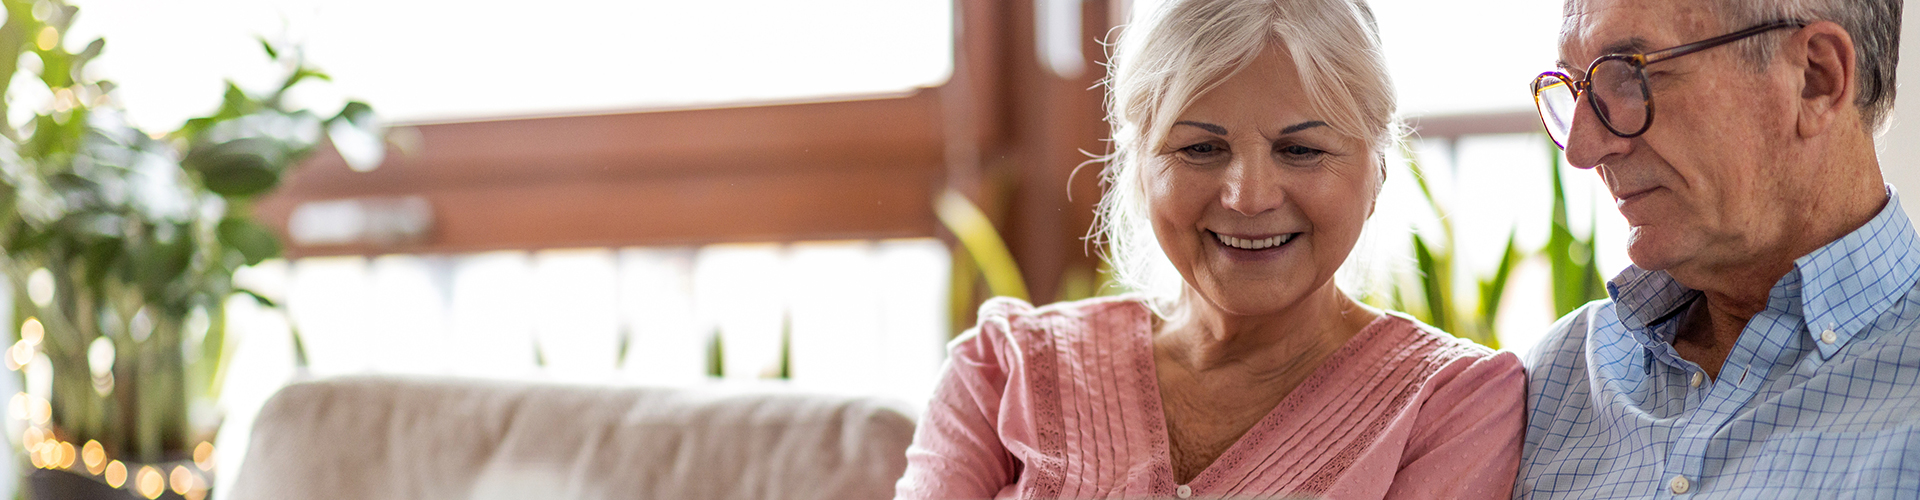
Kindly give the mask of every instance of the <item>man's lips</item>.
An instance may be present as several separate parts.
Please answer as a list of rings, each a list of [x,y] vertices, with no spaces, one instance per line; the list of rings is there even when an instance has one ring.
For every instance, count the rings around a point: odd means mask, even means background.
[[[1659,188],[1655,186],[1624,193],[1615,193],[1614,196],[1617,200],[1617,204],[1624,204],[1635,198],[1651,192]]]

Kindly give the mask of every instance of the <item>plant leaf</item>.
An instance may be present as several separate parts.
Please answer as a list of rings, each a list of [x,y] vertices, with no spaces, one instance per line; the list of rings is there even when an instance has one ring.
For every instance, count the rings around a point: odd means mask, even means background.
[[[270,59],[279,59],[279,52],[268,39],[262,36],[256,36],[256,39]]]
[[[995,229],[985,213],[959,192],[949,189],[942,194],[936,203],[935,211],[937,217],[955,236],[974,258],[983,273],[993,294],[1029,300],[1028,292],[1020,271],[1004,241]]]
[[[382,131],[376,116],[370,106],[362,102],[354,101],[347,104],[337,116],[330,120],[327,129],[329,136],[334,147],[351,169],[361,172],[371,171],[379,167],[384,160],[386,147]]]
[[[1450,332],[1457,330],[1451,325],[1449,306],[1446,296],[1447,283],[1429,246],[1419,234],[1414,233],[1413,242],[1418,270],[1421,276],[1422,290],[1425,296],[1430,324]]]
[[[279,256],[283,249],[276,236],[262,225],[250,219],[239,217],[227,217],[218,224],[216,231],[220,242],[240,252],[245,258],[245,265],[255,265],[265,260]]]
[[[234,292],[246,295],[252,298],[257,303],[265,307],[272,308],[277,308],[278,306],[275,301],[259,293],[249,289],[243,288],[235,288]]]
[[[182,164],[187,168],[200,174],[202,182],[210,190],[223,196],[234,197],[246,197],[262,193],[277,185],[287,160],[284,146],[274,140],[265,138],[242,138],[222,143],[198,147],[190,151]]]

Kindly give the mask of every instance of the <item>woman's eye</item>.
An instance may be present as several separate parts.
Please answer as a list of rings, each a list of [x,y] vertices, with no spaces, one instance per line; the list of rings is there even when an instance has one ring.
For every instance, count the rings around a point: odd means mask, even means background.
[[[1218,147],[1209,143],[1202,143],[1185,147],[1181,150],[1189,154],[1200,155],[1204,155],[1214,153],[1219,151]]]
[[[1325,153],[1323,151],[1300,145],[1290,145],[1279,148],[1278,152],[1283,155],[1294,158],[1303,159],[1310,159]]]
[[[1226,149],[1218,144],[1209,142],[1195,144],[1180,148],[1174,153],[1183,160],[1192,163],[1209,163],[1215,161],[1222,155],[1226,154]]]

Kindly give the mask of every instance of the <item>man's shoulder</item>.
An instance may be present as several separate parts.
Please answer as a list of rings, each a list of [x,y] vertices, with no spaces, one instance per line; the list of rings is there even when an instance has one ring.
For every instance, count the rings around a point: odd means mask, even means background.
[[[1588,303],[1567,314],[1548,327],[1547,332],[1523,359],[1530,376],[1540,371],[1558,367],[1570,367],[1585,359],[1589,339],[1597,328],[1618,322],[1613,302],[1609,299],[1600,299]]]

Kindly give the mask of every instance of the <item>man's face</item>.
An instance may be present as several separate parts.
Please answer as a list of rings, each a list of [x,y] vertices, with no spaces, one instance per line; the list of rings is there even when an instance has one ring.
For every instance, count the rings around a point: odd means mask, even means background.
[[[1788,185],[1796,176],[1791,165],[1780,161],[1781,141],[1793,136],[1793,98],[1782,93],[1786,83],[1780,63],[1758,73],[1742,61],[1737,43],[1645,66],[1653,107],[1651,127],[1639,138],[1613,136],[1598,120],[1588,102],[1580,102],[1565,151],[1573,166],[1596,169],[1617,201],[1618,208],[1629,223],[1629,257],[1641,268],[1691,274],[1736,267],[1763,249],[1776,247],[1789,237],[1793,194]],[[1720,24],[1699,0],[1575,0],[1563,30],[1560,52],[1562,69],[1578,79],[1596,57],[1612,53],[1642,53],[1693,42],[1746,28]],[[1790,29],[1754,37],[1756,43],[1777,43]]]

